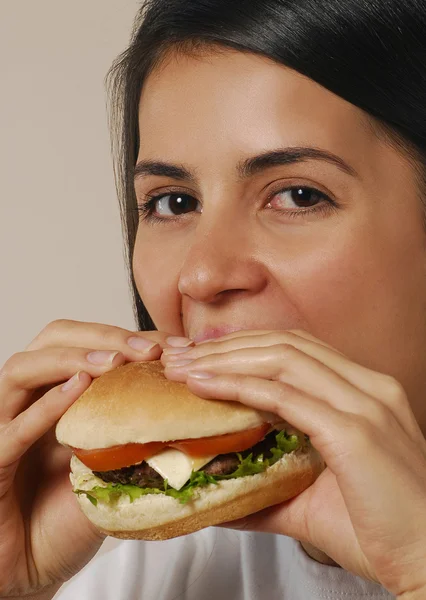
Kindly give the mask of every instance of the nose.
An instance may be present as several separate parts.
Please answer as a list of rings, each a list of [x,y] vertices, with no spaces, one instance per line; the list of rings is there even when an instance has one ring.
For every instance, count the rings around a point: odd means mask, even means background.
[[[202,213],[186,254],[185,259],[179,276],[178,287],[181,294],[190,298],[199,303],[216,303],[231,296],[252,295],[260,292],[267,285],[267,271],[258,254],[254,236],[247,222],[242,223],[228,216],[209,223]]]

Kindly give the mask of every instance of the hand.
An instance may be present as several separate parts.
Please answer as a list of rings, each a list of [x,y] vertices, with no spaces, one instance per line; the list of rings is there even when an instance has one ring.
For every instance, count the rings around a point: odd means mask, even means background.
[[[426,443],[401,386],[390,376],[375,372],[352,362],[342,354],[306,333],[298,331],[278,332],[241,331],[216,340],[201,343],[181,354],[164,353],[162,359],[168,379],[185,381],[193,392],[202,397],[238,401],[258,409],[272,412],[310,436],[311,441],[328,466],[312,486],[288,502],[261,512],[230,526],[287,535],[319,548],[345,569],[381,584],[396,596],[426,587]]]
[[[0,372],[0,598],[34,595],[43,590],[52,590],[52,595],[59,585],[82,568],[96,552],[104,539],[79,510],[69,479],[70,452],[56,442],[53,428],[57,420],[90,384],[93,378],[128,361],[158,360],[168,334],[157,332],[134,332],[105,325],[67,321],[58,321],[47,326],[25,351],[11,357]],[[71,378],[66,387],[61,384]]]

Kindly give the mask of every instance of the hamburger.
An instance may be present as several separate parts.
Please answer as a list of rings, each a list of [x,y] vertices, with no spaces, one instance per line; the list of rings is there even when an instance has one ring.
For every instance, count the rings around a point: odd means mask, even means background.
[[[292,498],[312,484],[325,466],[305,435],[282,422],[276,422],[276,418],[238,403],[202,399],[191,393],[185,384],[166,380],[160,361],[141,363],[129,363],[98,377],[57,423],[56,435],[59,442],[72,450],[70,480],[83,512],[99,530],[111,536],[128,539],[162,540],[188,534],[206,527],[241,518],[265,508]]]

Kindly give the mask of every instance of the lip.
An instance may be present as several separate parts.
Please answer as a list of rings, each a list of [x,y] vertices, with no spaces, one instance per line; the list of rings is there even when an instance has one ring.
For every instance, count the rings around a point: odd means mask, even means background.
[[[216,339],[237,331],[240,331],[244,329],[248,329],[247,327],[237,326],[209,326],[201,332],[193,337],[192,338],[195,343],[198,343],[212,339]]]

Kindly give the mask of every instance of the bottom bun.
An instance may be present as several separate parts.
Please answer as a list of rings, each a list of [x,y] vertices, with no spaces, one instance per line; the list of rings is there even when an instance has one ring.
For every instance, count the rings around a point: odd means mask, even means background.
[[[312,484],[325,467],[320,455],[310,446],[284,456],[272,466],[262,473],[234,479],[220,481],[217,485],[211,484],[200,489],[194,499],[186,504],[182,504],[173,497],[160,494],[145,495],[131,502],[127,496],[123,496],[115,504],[107,504],[101,501],[95,507],[85,494],[78,495],[78,500],[83,511],[90,521],[102,532],[110,536],[125,539],[164,540],[188,534],[206,527],[238,519],[294,497]],[[74,484],[77,477],[88,473],[87,468],[73,456],[71,478]]]

